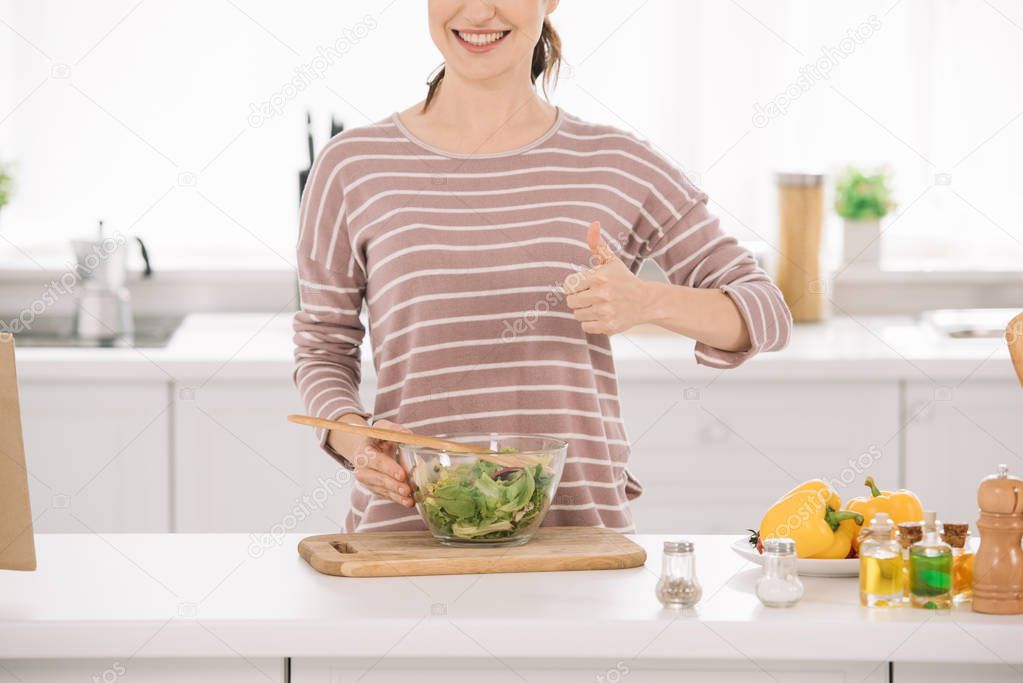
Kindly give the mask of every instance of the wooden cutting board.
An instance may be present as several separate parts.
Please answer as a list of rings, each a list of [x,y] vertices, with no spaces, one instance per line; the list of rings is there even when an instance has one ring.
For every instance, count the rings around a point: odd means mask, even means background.
[[[642,566],[646,558],[645,549],[618,533],[607,529],[584,527],[542,527],[528,544],[516,547],[475,547],[457,548],[444,546],[435,541],[429,532],[376,532],[311,536],[302,540],[298,547],[300,555],[317,571],[334,576],[368,577],[585,570],[620,569]]]
[[[14,340],[10,334],[0,333],[0,569],[34,570],[36,565],[32,519],[30,507],[28,480],[22,434],[14,352]]]

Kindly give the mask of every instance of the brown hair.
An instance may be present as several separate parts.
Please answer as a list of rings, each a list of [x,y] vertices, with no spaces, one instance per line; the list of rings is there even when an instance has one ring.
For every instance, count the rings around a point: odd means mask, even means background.
[[[533,52],[531,68],[531,82],[535,83],[538,77],[543,73],[543,89],[546,96],[548,92],[548,87],[552,81],[556,84],[562,58],[560,37],[551,24],[549,18],[544,18],[541,33]],[[442,64],[439,70],[427,83],[429,88],[422,110],[424,113],[430,105],[445,74],[445,68]]]

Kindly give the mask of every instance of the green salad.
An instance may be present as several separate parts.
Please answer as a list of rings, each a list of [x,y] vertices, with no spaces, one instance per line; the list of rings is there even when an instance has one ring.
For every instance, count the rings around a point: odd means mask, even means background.
[[[447,466],[437,463],[428,464],[418,458],[412,474],[416,499],[421,504],[430,525],[436,533],[469,540],[495,540],[509,537],[537,522],[548,501],[548,489],[553,475],[541,464],[516,467],[507,467],[484,460]]]

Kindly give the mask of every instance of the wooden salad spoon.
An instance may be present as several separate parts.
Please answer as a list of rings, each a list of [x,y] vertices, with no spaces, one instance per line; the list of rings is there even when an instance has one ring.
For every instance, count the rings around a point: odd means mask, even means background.
[[[328,420],[311,416],[293,414],[288,416],[289,421],[297,424],[345,432],[396,443],[423,447],[462,454],[471,454],[506,467],[520,467],[524,464],[542,464],[545,470],[550,471],[550,466],[541,458],[535,455],[512,453],[504,453],[488,450],[481,450],[479,446],[447,440],[420,434],[352,424],[344,422]]]
[[[1005,336],[1008,346],[1013,364],[1019,381],[1023,384],[1023,313],[1020,313],[1011,320],[1007,326],[1005,332]]]

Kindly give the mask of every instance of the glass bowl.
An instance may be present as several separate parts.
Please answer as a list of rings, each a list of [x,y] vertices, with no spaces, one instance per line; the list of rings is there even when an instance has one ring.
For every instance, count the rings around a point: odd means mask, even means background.
[[[409,473],[417,509],[435,538],[442,544],[454,546],[501,546],[520,545],[528,542],[543,520],[562,475],[567,449],[566,441],[547,436],[509,433],[462,433],[436,436],[449,440],[479,446],[482,453],[458,453],[412,445],[399,445],[403,462]]]

